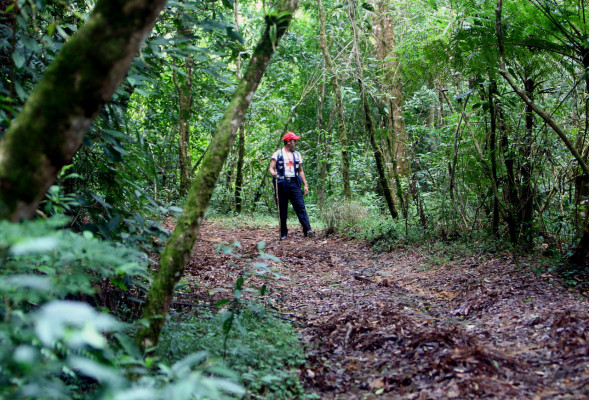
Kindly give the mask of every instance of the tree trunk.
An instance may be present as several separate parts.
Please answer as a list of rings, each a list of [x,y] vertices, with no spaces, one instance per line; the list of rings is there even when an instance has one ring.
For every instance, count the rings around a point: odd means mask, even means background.
[[[569,260],[572,263],[579,266],[586,266],[588,262],[587,258],[589,254],[589,177],[586,173],[576,177],[576,206],[577,213],[576,218],[578,225],[581,229],[581,240],[575,245],[575,250]],[[585,101],[585,127],[583,137],[586,137],[589,129],[589,97]],[[589,49],[583,48],[582,60],[585,71],[589,70]],[[585,75],[586,93],[589,93],[589,76]],[[589,147],[588,145],[583,153],[583,159],[586,160],[589,154]]]
[[[318,161],[318,191],[317,195],[319,208],[323,209],[325,197],[325,191],[327,171],[327,162],[329,151],[329,138],[328,133],[324,129],[324,121],[323,116],[325,97],[325,72],[323,72],[321,84],[319,90],[319,94],[317,110],[317,121],[318,143],[319,151],[323,150],[325,152],[319,156],[321,157]]]
[[[328,164],[331,148],[331,135],[335,113],[338,111],[333,106],[326,128],[321,131],[323,142],[323,159],[318,163],[319,169],[319,179],[318,202],[320,209],[324,208],[326,194],[330,188],[329,187],[327,177],[329,164]]]
[[[53,63],[49,66],[21,112],[11,124],[0,144],[0,218],[15,221],[32,217],[39,203],[63,166],[69,163],[77,150],[97,113],[111,97],[125,75],[140,45],[152,28],[156,18],[165,4],[165,0],[99,0],[90,18],[80,30],[66,42]]]
[[[238,145],[238,156],[236,168],[235,181],[235,190],[234,194],[235,200],[235,210],[237,214],[240,214],[242,210],[242,206],[243,180],[243,171],[245,152],[245,132],[243,123],[239,128]]]
[[[583,266],[589,264],[587,259],[589,252],[589,212],[586,211],[589,210],[589,175],[580,175],[576,177],[575,188],[575,202],[579,211],[577,211],[576,218],[577,223],[581,230],[581,239],[577,244],[573,253],[569,259],[570,262],[578,266]]]
[[[453,144],[453,152],[452,161],[448,163],[449,179],[449,193],[450,197],[451,209],[454,210],[455,208],[455,200],[456,172],[458,160],[458,154],[460,139],[461,126],[463,119],[463,114],[459,112],[459,119],[454,133]],[[456,112],[446,93],[448,91],[444,89],[440,89],[439,96],[448,103],[449,108],[453,114]],[[467,103],[469,99],[469,95],[465,99],[465,103]]]
[[[317,0],[319,9],[320,27],[320,46],[324,57],[325,63],[331,75],[331,80],[334,91],[336,107],[339,115],[340,127],[339,134],[342,151],[342,175],[344,190],[344,196],[349,199],[351,195],[349,172],[348,139],[347,129],[346,127],[342,97],[341,86],[334,67],[332,58],[329,53],[326,37],[325,24],[325,13],[321,0]]]
[[[178,95],[179,121],[178,128],[179,134],[178,138],[179,164],[180,185],[179,192],[181,196],[185,196],[190,186],[191,170],[191,159],[189,147],[190,141],[190,120],[192,104],[193,71],[194,61],[192,56],[185,57],[185,74],[178,74],[175,70],[173,73],[173,79]]]
[[[243,169],[245,150],[245,131],[243,123],[239,126],[238,147],[238,157],[236,171],[234,199],[235,197],[235,209],[237,214],[241,214],[242,208],[243,175]],[[236,0],[234,4],[235,29],[238,34],[239,32],[239,23],[238,4],[238,0]],[[242,79],[241,72],[241,56],[239,53],[236,62],[236,76],[238,81]]]
[[[497,169],[497,117],[495,103],[495,97],[497,93],[497,89],[496,82],[493,78],[489,77],[490,83],[488,96],[489,106],[490,122],[489,145],[491,164],[491,172],[494,181],[498,182]],[[492,198],[492,234],[497,238],[499,234],[499,208],[498,199],[493,196]]]
[[[533,171],[532,148],[533,145],[534,115],[532,108],[528,105],[525,106],[525,124],[526,126],[522,149],[519,159],[520,163],[519,170],[521,178],[521,182],[519,198],[521,202],[519,206],[517,217],[521,225],[520,236],[528,247],[532,245],[532,229],[534,206],[534,193],[532,177]],[[524,81],[526,94],[532,102],[536,85],[533,79],[529,78]]]
[[[505,49],[503,39],[501,13],[502,15],[502,0],[497,0],[496,17],[495,23],[498,42],[500,68],[499,72],[509,85],[524,102],[527,108],[537,114],[559,137],[563,142],[571,154],[576,160],[581,171],[581,176],[589,176],[589,167],[587,166],[586,159],[578,150],[558,124],[526,94],[526,92],[520,89],[507,69],[505,63]],[[582,248],[577,247],[577,252],[589,253],[589,247],[586,245],[589,241],[582,240],[579,244]],[[587,59],[583,58],[583,65],[589,68],[589,50],[587,53]],[[581,226],[580,228],[584,231],[583,235],[588,236],[587,227]],[[586,83],[588,89],[589,87],[589,78],[586,78]],[[581,257],[576,257],[577,261]]]
[[[384,72],[384,80],[383,84],[384,90],[390,94],[390,98],[384,99],[389,111],[386,115],[387,141],[390,149],[391,175],[395,180],[395,191],[399,200],[402,210],[405,210],[405,200],[400,181],[400,176],[409,176],[411,172],[410,164],[407,152],[407,137],[403,110],[404,100],[402,89],[400,63],[397,55],[392,52],[396,44],[393,26],[392,7],[388,0],[380,0],[375,5],[375,18],[372,23],[375,40],[376,58],[382,63]]]
[[[365,116],[365,121],[366,129],[369,135],[370,141],[373,151],[379,176],[379,183],[382,189],[392,218],[396,219],[398,216],[394,202],[392,193],[385,167],[384,158],[377,140],[370,109],[364,86],[362,66],[361,62],[355,13],[356,9],[355,0],[349,0],[349,15],[353,31],[353,48],[354,56],[357,68],[359,88]]]
[[[181,216],[161,255],[160,266],[147,297],[143,318],[148,324],[137,333],[136,341],[144,349],[150,349],[157,344],[176,285],[181,278],[195,242],[207,207],[220,173],[235,139],[236,134],[271,58],[280,39],[288,28],[297,5],[296,0],[283,0],[279,4],[277,12],[266,15],[266,26],[261,38],[253,53],[249,64],[240,82],[222,119],[198,174],[193,181]]]
[[[9,64],[9,77],[10,81],[8,83],[8,96],[10,100],[15,100],[15,92],[16,70],[15,62],[12,56],[16,51],[17,33],[18,25],[16,16],[20,13],[18,2],[14,1],[14,8],[10,12],[5,14],[5,22],[6,26],[11,25],[12,29],[11,44],[11,53],[6,52],[6,57]],[[7,113],[7,118],[12,118],[12,114],[10,108]],[[6,8],[7,7],[3,7],[2,9],[3,13]]]
[[[501,149],[503,156],[506,177],[504,191],[504,198],[507,204],[506,206],[511,210],[519,206],[520,202],[519,196],[519,192],[517,188],[515,168],[516,159],[506,131],[501,110],[496,110],[497,120],[497,128],[500,133],[500,137]],[[516,224],[516,217],[511,218],[505,218],[506,224],[507,222],[511,242],[515,244],[518,241],[517,238],[519,228]],[[500,199],[496,198],[496,204],[499,204]],[[512,210],[508,214],[513,215]]]

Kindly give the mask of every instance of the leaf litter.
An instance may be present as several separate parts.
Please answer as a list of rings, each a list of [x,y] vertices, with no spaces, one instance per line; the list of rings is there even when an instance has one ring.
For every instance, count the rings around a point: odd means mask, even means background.
[[[375,253],[368,244],[333,236],[310,239],[299,233],[291,234],[288,240],[279,242],[275,227],[234,227],[230,229],[207,221],[200,229],[200,235],[185,273],[189,289],[180,291],[172,306],[176,309],[195,304],[214,304],[232,293],[235,282],[253,262],[257,262],[259,243],[265,242],[264,252],[276,256],[279,260],[268,258],[262,260],[279,278],[268,279],[268,274],[253,274],[246,279],[245,287],[268,287],[268,294],[263,297],[279,312],[280,317],[290,320],[300,328],[302,344],[306,347],[307,361],[299,370],[308,391],[323,399],[585,399],[589,398],[589,304],[575,292],[562,287],[548,274],[539,276],[520,266],[507,254],[459,260],[431,270],[422,268],[427,262],[418,250]],[[221,243],[230,244],[238,241],[241,246],[233,252],[214,250]],[[244,290],[243,297],[256,295]]]

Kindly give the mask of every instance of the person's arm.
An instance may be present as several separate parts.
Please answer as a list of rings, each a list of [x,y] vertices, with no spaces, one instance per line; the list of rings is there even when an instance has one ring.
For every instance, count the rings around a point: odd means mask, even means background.
[[[278,174],[276,168],[276,159],[274,158],[273,157],[270,163],[269,170],[269,171],[271,175],[275,178],[276,178]]]
[[[309,191],[308,186],[303,169],[302,162],[299,166],[299,175],[303,183],[303,187],[304,195],[308,195]]]

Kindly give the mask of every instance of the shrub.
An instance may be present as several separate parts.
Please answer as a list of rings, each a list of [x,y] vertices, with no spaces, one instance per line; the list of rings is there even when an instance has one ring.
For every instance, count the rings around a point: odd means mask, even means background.
[[[358,227],[361,221],[365,220],[369,214],[366,208],[358,202],[354,201],[345,201],[333,202],[332,200],[332,206],[323,210],[321,216],[325,226],[327,234],[344,231],[349,229]]]
[[[14,224],[0,221],[0,294],[4,299],[0,307],[0,398],[15,399],[192,399],[221,399],[243,394],[243,389],[234,382],[234,376],[226,368],[219,368],[207,361],[206,353],[189,354],[170,365],[144,356],[125,332],[133,332],[135,326],[120,322],[112,315],[82,302],[70,300],[76,298],[92,298],[97,282],[107,279],[119,280],[118,284],[138,282],[147,278],[147,257],[140,252],[96,239],[89,233],[81,235],[60,229],[68,220],[58,217],[51,219]]]
[[[167,323],[158,347],[158,356],[173,362],[188,354],[201,351],[205,349],[219,360],[224,358],[226,366],[239,373],[241,383],[247,389],[249,398],[279,399],[301,397],[304,389],[299,381],[297,367],[304,362],[303,353],[298,336],[290,324],[269,314],[263,315],[244,304],[238,312],[234,312],[233,327],[225,339],[224,324],[227,318],[224,312],[216,313],[207,309],[199,310],[197,315],[182,321],[171,321]]]

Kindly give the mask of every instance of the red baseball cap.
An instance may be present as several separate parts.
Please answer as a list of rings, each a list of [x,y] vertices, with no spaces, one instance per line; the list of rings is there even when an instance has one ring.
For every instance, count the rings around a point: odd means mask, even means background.
[[[299,140],[300,138],[300,137],[295,135],[294,133],[290,132],[289,132],[285,134],[283,139],[284,141],[293,140]]]

